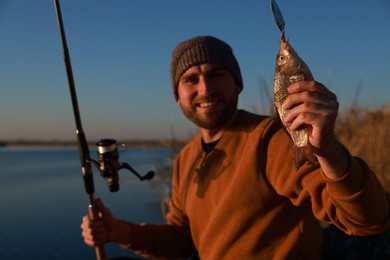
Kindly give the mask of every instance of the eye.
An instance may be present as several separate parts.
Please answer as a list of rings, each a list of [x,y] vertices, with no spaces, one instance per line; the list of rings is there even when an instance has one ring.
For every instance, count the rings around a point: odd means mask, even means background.
[[[216,80],[226,77],[226,75],[229,75],[229,73],[226,69],[219,67],[216,68],[206,73],[207,75],[206,77],[209,79]]]
[[[223,76],[223,72],[219,71],[214,71],[208,75],[210,79],[211,78],[217,78],[221,76]]]
[[[184,84],[189,85],[197,84],[199,80],[197,77],[188,77],[184,79],[183,82]]]

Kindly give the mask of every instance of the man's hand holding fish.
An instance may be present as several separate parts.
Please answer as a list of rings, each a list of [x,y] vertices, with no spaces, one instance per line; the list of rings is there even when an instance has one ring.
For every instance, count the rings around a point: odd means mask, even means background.
[[[288,89],[289,94],[283,105],[283,109],[287,110],[288,112],[285,118],[285,123],[291,124],[289,128],[292,132],[304,126],[308,126],[309,141],[313,151],[320,163],[324,173],[328,178],[333,179],[342,177],[347,172],[349,161],[349,156],[347,152],[337,140],[334,132],[334,128],[339,106],[336,95],[326,88],[324,85],[313,80],[308,81],[299,81],[291,85]]]

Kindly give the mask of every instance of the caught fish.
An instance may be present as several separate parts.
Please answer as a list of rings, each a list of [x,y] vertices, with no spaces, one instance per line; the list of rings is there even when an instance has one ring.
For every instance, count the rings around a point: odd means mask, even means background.
[[[288,112],[281,107],[289,94],[287,88],[295,82],[306,80],[314,80],[310,70],[303,60],[298,55],[289,43],[288,41],[280,41],[280,48],[276,60],[276,66],[274,78],[274,103],[276,112],[289,136],[293,142],[293,162],[296,169],[302,166],[307,161],[314,165],[316,160],[313,154],[309,140],[308,127],[303,127],[298,130],[293,131],[289,130],[290,123],[285,123],[284,120]]]

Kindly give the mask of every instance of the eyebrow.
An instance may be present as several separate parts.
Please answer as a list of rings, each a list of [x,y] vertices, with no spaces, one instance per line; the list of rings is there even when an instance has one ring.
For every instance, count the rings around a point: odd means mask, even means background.
[[[226,70],[223,66],[216,64],[207,64],[205,67],[205,69],[199,73],[199,71],[195,70],[197,71],[190,72],[186,71],[180,78],[180,80],[184,80],[195,76],[202,75],[208,75],[208,74]],[[195,65],[199,67],[202,65]]]
[[[225,68],[223,66],[215,64],[209,64],[205,66],[206,70],[205,69],[205,73],[210,72],[216,71],[225,70]]]

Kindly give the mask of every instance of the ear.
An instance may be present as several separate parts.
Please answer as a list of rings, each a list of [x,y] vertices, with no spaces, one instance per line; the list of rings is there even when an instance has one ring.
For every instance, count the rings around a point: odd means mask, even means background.
[[[236,83],[237,91],[238,94],[241,93],[241,92],[243,88],[243,87],[237,84]]]

